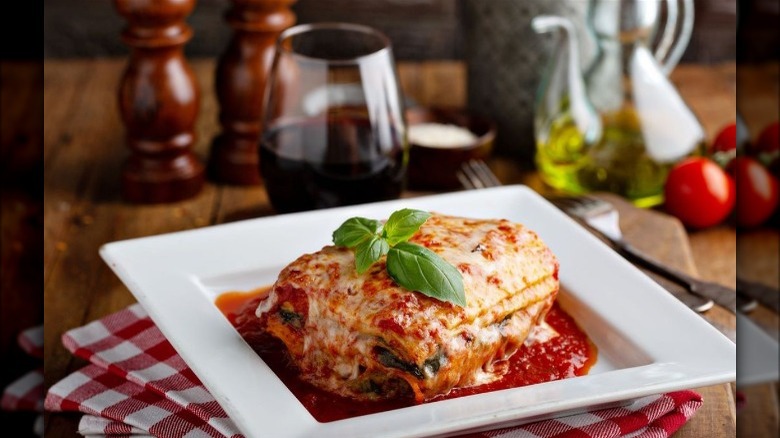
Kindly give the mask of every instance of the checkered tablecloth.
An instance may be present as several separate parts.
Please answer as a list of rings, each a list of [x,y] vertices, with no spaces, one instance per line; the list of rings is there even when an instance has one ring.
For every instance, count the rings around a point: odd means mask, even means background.
[[[241,433],[149,318],[139,304],[128,308],[82,327],[71,330],[63,336],[63,343],[68,350],[92,363],[52,386],[46,396],[45,409],[52,411],[76,411],[84,413],[79,425],[81,435],[181,437],[242,437]],[[680,391],[641,398],[627,406],[603,410],[470,435],[474,437],[528,438],[537,437],[648,437],[668,437],[692,417],[702,403],[701,397],[693,391]]]
[[[42,366],[26,373],[9,384],[3,391],[0,400],[0,409],[7,411],[26,411],[43,412],[44,383]],[[43,326],[37,326],[20,332],[17,339],[20,348],[30,356],[41,359],[43,358]],[[38,435],[43,435],[43,421],[42,416],[38,416],[32,427],[34,432]]]

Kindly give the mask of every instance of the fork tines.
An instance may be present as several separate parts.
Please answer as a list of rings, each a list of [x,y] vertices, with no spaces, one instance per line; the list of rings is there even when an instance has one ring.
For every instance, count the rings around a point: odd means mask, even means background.
[[[501,186],[501,182],[483,160],[479,159],[472,159],[462,164],[460,169],[456,175],[458,179],[465,188],[470,189],[478,189]]]
[[[549,201],[562,210],[572,215],[584,218],[591,217],[607,213],[615,208],[609,203],[597,198],[585,195],[578,196],[563,196],[550,198]]]

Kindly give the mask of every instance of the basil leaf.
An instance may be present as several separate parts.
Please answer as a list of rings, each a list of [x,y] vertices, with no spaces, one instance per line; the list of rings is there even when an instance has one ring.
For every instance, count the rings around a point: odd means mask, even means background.
[[[381,236],[374,235],[372,237],[359,244],[355,249],[355,261],[358,274],[363,274],[377,261],[389,251],[389,245]]]
[[[387,257],[387,270],[392,279],[404,288],[422,293],[430,297],[445,301],[451,302],[462,307],[466,306],[466,300],[461,273],[454,267],[432,251],[422,246],[406,242],[401,242],[390,248]]]
[[[369,239],[372,235],[376,235],[381,227],[381,222],[375,220],[359,217],[352,217],[344,222],[340,227],[333,232],[332,237],[333,241],[336,246],[352,248]]]
[[[410,209],[402,209],[391,214],[384,226],[383,235],[391,246],[393,246],[400,242],[406,241],[414,235],[425,221],[432,215],[425,211]]]

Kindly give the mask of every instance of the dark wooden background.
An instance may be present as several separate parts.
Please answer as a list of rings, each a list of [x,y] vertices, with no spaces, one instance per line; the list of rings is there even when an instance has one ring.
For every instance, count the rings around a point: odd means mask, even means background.
[[[19,331],[43,322],[43,279],[41,275],[43,262],[43,150],[42,146],[43,70],[28,62],[21,68],[0,62],[0,192],[0,356],[3,365],[0,374],[0,389],[32,369],[41,366],[42,361],[26,355],[18,345],[16,339]],[[0,423],[4,431],[0,435],[19,437],[31,436],[35,413],[10,413],[0,410]]]
[[[404,60],[439,59],[463,59],[462,15],[461,0],[299,0],[293,7],[301,23],[320,21],[347,21],[367,24],[383,30],[393,40],[396,58]],[[124,24],[114,11],[109,0],[46,0],[44,14],[44,56],[60,58],[115,56],[127,54],[127,50],[120,42],[118,34]],[[696,17],[694,34],[682,62],[714,63],[734,59],[736,51],[736,32],[737,0],[696,0]],[[228,0],[199,0],[189,22],[195,30],[195,36],[185,49],[189,57],[217,57],[226,45],[230,33],[221,16],[229,4]],[[761,0],[771,12],[773,0]],[[481,0],[526,2],[534,0]],[[569,0],[575,2],[588,0]]]

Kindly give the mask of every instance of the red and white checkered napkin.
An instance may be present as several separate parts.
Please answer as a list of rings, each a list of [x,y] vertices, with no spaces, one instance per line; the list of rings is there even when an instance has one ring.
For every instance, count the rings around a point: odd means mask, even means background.
[[[80,432],[87,434],[128,434],[129,428],[115,423],[123,423],[149,434],[162,437],[207,436],[214,437],[239,436],[238,430],[226,414],[184,362],[139,305],[135,305],[82,327],[71,330],[63,335],[63,344],[68,350],[92,363],[52,386],[46,396],[45,409],[53,411],[79,411],[113,421],[109,423],[98,423],[92,417],[82,421]],[[93,424],[106,424],[104,430],[96,431],[89,426]]]
[[[140,305],[136,305],[66,333],[63,337],[64,346],[78,356],[89,360],[91,364],[70,375],[50,388],[45,401],[45,409],[52,411],[79,411],[85,413],[79,425],[79,432],[83,435],[182,437],[242,437],[237,428],[148,317]],[[578,415],[471,435],[475,437],[529,438],[536,437],[669,437],[692,416],[702,403],[701,397],[691,390],[672,393],[642,398],[625,407],[601,410]]]
[[[8,385],[3,391],[0,400],[0,409],[7,411],[28,411],[43,412],[44,385],[43,368],[39,367],[28,372]],[[43,326],[36,326],[23,331],[16,337],[20,348],[30,356],[41,359],[43,358]],[[41,415],[36,419],[33,429],[36,434],[43,435],[43,421]]]
[[[43,402],[44,388],[42,368],[38,368],[28,372],[7,386],[3,391],[0,401],[0,408],[7,411],[36,411],[41,412],[43,407]],[[37,358],[43,358],[43,326],[38,326],[22,331],[17,337],[17,341],[22,350],[31,356]]]
[[[0,408],[7,411],[33,411],[42,412],[43,408],[44,381],[42,368],[38,368],[28,372],[10,384],[4,389],[0,403]]]

